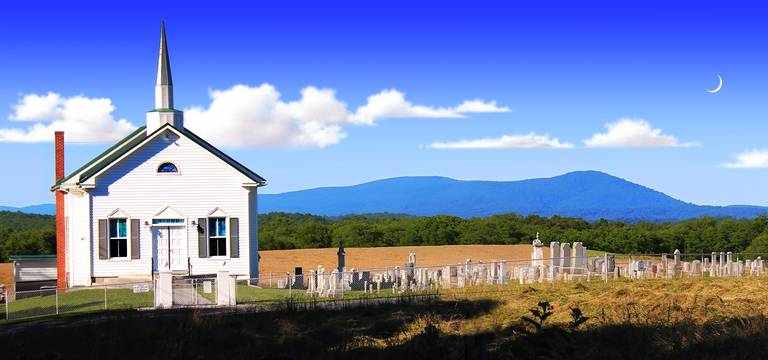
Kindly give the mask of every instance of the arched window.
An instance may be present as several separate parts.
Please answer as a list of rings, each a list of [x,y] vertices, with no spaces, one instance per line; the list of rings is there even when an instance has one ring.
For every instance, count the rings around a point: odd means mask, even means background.
[[[167,162],[166,163],[162,163],[158,168],[157,172],[160,173],[177,173],[178,171],[177,167],[173,163]]]

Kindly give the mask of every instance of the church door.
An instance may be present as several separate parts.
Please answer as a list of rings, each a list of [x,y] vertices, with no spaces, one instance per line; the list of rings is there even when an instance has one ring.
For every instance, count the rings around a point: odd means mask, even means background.
[[[159,226],[154,226],[152,230],[154,249],[154,256],[155,260],[154,269],[156,271],[163,269],[169,269],[175,272],[184,272],[188,271],[186,252],[186,240],[185,227]]]

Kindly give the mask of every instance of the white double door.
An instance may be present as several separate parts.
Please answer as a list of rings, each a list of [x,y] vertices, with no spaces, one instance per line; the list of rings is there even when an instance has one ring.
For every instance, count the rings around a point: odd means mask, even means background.
[[[187,238],[184,227],[164,226],[152,227],[152,233],[154,248],[154,255],[155,261],[154,268],[157,272],[162,269],[169,269],[172,271],[188,271],[187,260]]]

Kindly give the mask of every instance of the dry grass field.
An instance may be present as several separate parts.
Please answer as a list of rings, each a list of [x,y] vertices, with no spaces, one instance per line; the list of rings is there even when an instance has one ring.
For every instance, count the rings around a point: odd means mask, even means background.
[[[14,284],[14,280],[13,263],[0,263],[0,285],[7,285]]]
[[[312,359],[629,359],[764,359],[768,349],[768,304],[765,300],[768,277],[745,277],[741,278],[691,278],[668,280],[566,282],[549,284],[482,286],[446,291],[440,300],[426,303],[406,301],[398,304],[316,311],[297,311],[287,306],[284,310],[204,313],[197,309],[177,310],[157,316],[155,312],[132,312],[120,316],[71,322],[66,326],[56,322],[46,326],[25,326],[0,334],[0,346],[10,358],[78,358],[160,358],[167,359],[242,358],[246,353],[249,358]],[[551,316],[537,328],[522,317],[535,318],[530,310],[543,300],[552,305]],[[570,325],[573,308],[578,308],[588,319],[576,328]],[[86,346],[70,346],[83,338],[97,340]],[[40,346],[41,339],[45,339],[46,346]]]
[[[402,266],[407,262],[409,253],[415,253],[417,265],[424,266],[464,263],[468,258],[475,262],[482,261],[522,259],[530,259],[531,245],[462,245],[428,246],[382,247],[368,248],[346,248],[346,269],[377,269],[398,266]],[[302,266],[305,273],[321,264],[329,271],[337,267],[337,248],[325,248],[323,249],[308,249],[260,251],[260,274],[279,273],[293,272],[295,266]],[[549,256],[549,249],[544,247],[544,257]]]

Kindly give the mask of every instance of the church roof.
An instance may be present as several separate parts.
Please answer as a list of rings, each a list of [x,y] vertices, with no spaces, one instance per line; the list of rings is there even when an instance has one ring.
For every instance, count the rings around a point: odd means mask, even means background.
[[[146,126],[141,127],[81,167],[69,175],[58,181],[52,186],[51,190],[54,191],[62,184],[78,176],[76,183],[83,183],[143,143],[144,141],[167,128],[172,128],[211,153],[234,168],[248,178],[256,183],[263,184],[267,183],[265,179],[227,155],[192,132],[184,128],[180,129],[176,128],[169,124],[165,124],[149,135],[146,131]]]

